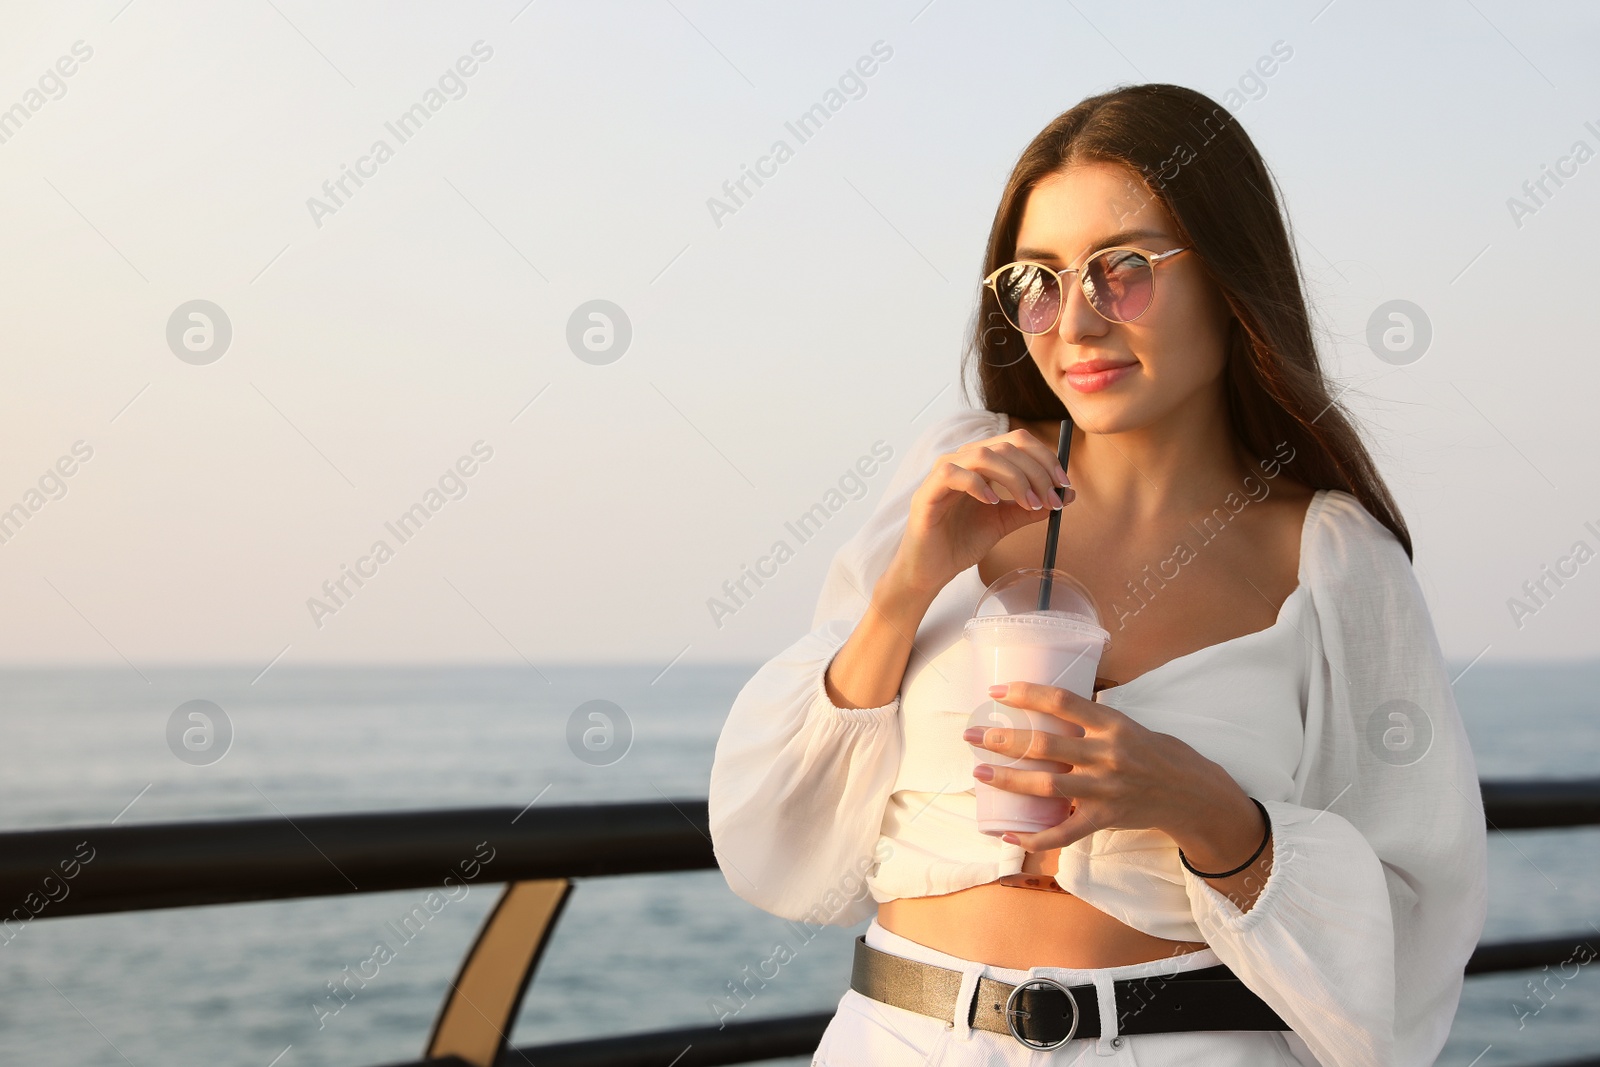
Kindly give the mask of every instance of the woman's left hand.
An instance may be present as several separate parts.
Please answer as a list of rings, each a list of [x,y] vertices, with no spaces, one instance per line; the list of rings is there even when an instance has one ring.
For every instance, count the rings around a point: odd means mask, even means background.
[[[1224,769],[1176,737],[1148,729],[1119,710],[1054,686],[1014,681],[994,700],[1007,706],[1051,714],[1082,727],[1085,736],[1073,737],[1005,727],[971,727],[963,738],[991,752],[1004,756],[1046,760],[1066,765],[1065,773],[979,764],[974,777],[990,768],[994,773],[988,784],[1008,791],[1032,795],[1070,797],[1076,802],[1073,811],[1063,823],[1041,832],[1008,834],[1003,838],[1033,853],[1063,847],[1102,829],[1162,829],[1176,838],[1187,828],[1194,813],[1208,808],[1219,777],[1238,789]]]

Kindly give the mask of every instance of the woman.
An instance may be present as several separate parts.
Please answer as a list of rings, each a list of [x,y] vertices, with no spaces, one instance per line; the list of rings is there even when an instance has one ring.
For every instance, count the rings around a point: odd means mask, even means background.
[[[1154,83],[1095,95],[1053,120],[1023,152],[1003,193],[990,236],[974,340],[983,404],[928,425],[904,455],[874,514],[832,561],[810,633],[762,667],[738,695],[718,744],[710,786],[710,827],[719,862],[733,891],[770,913],[815,924],[852,925],[877,913],[856,946],[855,972],[812,1062],[819,1065],[1076,1063],[1183,1064],[1431,1065],[1446,1038],[1487,909],[1486,839],[1476,771],[1397,509],[1320,368],[1288,235],[1265,164],[1233,117],[1199,92]],[[1064,506],[1057,563],[1086,584],[1110,633],[1091,699],[1049,685],[1013,683],[990,694],[1004,705],[1058,715],[1082,730],[1081,738],[968,727],[985,702],[960,631],[987,586],[1014,567],[1040,565],[1047,515]],[[1017,793],[1072,797],[1067,821],[1041,833],[985,837],[974,824],[977,746],[999,760],[990,784]],[[1056,466],[1058,425],[1071,415],[1069,471]],[[1003,766],[1022,755],[1051,761],[1057,772]]]

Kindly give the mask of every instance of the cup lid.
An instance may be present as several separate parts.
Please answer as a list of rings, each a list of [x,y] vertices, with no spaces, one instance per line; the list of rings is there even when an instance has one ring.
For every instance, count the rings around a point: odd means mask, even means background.
[[[1061,569],[1017,568],[1001,576],[986,589],[964,631],[970,635],[981,631],[993,637],[996,627],[1006,627],[1009,640],[1037,640],[1065,629],[1109,643],[1109,633],[1102,627],[1099,609],[1091,593],[1079,580]]]
[[[974,619],[992,615],[1021,615],[1031,613],[1061,614],[1079,616],[1096,626],[1101,624],[1101,614],[1091,593],[1082,583],[1070,574],[1058,568],[1047,571],[1036,567],[1025,567],[1009,571],[987,587],[973,614]]]

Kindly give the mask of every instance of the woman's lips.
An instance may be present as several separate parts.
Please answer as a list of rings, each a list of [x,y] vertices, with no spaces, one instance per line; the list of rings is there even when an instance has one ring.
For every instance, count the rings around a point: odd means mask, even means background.
[[[1126,377],[1138,367],[1136,362],[1107,369],[1084,373],[1068,370],[1065,375],[1069,385],[1077,391],[1084,393],[1096,392],[1112,385]]]

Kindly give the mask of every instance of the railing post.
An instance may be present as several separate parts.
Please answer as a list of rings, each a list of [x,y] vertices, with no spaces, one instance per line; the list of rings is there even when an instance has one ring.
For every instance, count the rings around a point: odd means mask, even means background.
[[[522,1000],[553,928],[572,889],[569,879],[519,881],[508,884],[488,916],[450,987],[424,1051],[426,1059],[440,1059],[453,1056],[475,1067],[494,1067],[507,1044]]]

